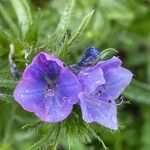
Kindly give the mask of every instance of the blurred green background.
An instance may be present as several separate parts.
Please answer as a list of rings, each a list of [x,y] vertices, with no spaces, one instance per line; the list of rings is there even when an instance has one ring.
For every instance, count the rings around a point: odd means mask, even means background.
[[[46,131],[46,127],[38,130],[33,126],[31,126],[31,130],[25,130],[21,128],[26,124],[36,122],[37,118],[32,114],[26,112],[16,104],[13,103],[12,92],[18,80],[13,78],[10,72],[8,57],[10,50],[10,44],[14,44],[15,48],[14,59],[20,73],[23,71],[26,63],[30,62],[33,55],[42,49],[51,53],[56,53],[62,50],[69,49],[68,53],[69,57],[67,64],[72,64],[78,61],[83,53],[89,46],[93,46],[100,51],[109,48],[113,48],[118,51],[117,55],[122,59],[124,66],[131,70],[134,74],[134,78],[130,86],[125,91],[120,99],[123,99],[123,104],[118,106],[118,119],[120,126],[119,131],[113,132],[104,128],[97,130],[98,135],[102,138],[107,147],[113,150],[150,150],[150,0],[76,0],[74,9],[65,11],[69,14],[62,15],[66,5],[71,1],[63,0],[0,0],[0,150],[28,150],[35,143],[39,140],[41,135]],[[92,137],[92,140],[85,143],[80,142],[72,143],[71,150],[99,150],[103,149],[102,144],[96,139]],[[80,30],[74,44],[66,46],[66,41],[73,37],[79,28],[80,23],[84,30]],[[58,147],[59,150],[64,150],[68,149],[67,143],[62,136]],[[91,18],[82,18],[85,16],[93,10],[95,10]],[[60,24],[55,32],[55,30],[61,17],[63,15]],[[59,54],[60,58],[66,60],[62,53]],[[49,146],[46,150],[52,150]],[[31,53],[27,60],[26,56]],[[46,41],[46,48],[44,45]],[[86,28],[82,25],[85,24]]]

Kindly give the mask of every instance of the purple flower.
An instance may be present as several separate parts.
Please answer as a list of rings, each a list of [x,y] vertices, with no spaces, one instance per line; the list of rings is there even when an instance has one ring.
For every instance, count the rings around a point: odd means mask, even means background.
[[[95,122],[99,123],[104,126],[108,128],[116,130],[118,129],[117,116],[117,110],[115,99],[117,99],[120,94],[122,93],[125,88],[131,81],[133,74],[128,70],[122,67],[121,66],[121,60],[116,57],[114,57],[110,59],[105,61],[102,61],[98,63],[94,66],[88,67],[86,67],[82,69],[81,70],[78,75],[77,74],[79,80],[82,85],[82,92],[79,94],[80,104],[82,112],[82,116],[84,120],[88,123]]]
[[[14,97],[17,102],[26,110],[34,113],[42,120],[46,122],[56,122],[64,120],[67,116],[71,113],[73,105],[77,103],[78,101],[78,95],[81,90],[81,86],[76,77],[70,70],[66,68],[60,60],[43,52],[41,52],[35,57],[30,65],[28,65],[24,72],[21,80],[16,88],[14,92]]]

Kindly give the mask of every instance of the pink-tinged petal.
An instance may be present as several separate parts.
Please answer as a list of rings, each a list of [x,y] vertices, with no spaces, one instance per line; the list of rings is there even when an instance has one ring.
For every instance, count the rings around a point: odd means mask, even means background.
[[[104,86],[103,87],[104,89],[100,95],[100,99],[106,100],[111,99],[111,100],[113,99],[117,99],[119,96],[129,84],[131,82],[133,75],[130,71],[122,67],[117,67],[119,68],[113,69],[105,73],[104,75],[106,82]]]
[[[117,111],[116,104],[114,100],[108,101],[103,101],[99,99],[88,97],[83,93],[80,93],[79,95],[81,108],[82,112],[82,116],[85,122],[89,123],[96,122],[100,124],[105,127],[115,130],[119,129],[118,128],[117,117]]]
[[[82,90],[81,85],[77,79],[77,78],[69,69],[65,68],[66,69],[61,70],[59,78],[57,83],[56,88],[57,94],[58,92],[60,96],[61,95],[62,98],[67,98],[69,103],[72,104],[73,104],[77,103],[78,99],[78,95],[81,91]]]
[[[17,86],[14,92],[14,97],[17,102],[26,110],[32,112],[34,112],[38,103],[43,100],[43,98],[44,92],[46,88],[46,84],[42,81],[44,80],[39,80],[41,76],[37,70],[31,66],[28,66],[25,71],[21,80]]]
[[[42,120],[46,122],[58,122],[63,120],[67,118],[68,117],[72,110],[73,105],[71,105],[68,101],[68,99],[61,98],[61,97],[56,95],[53,97],[49,97],[45,98],[45,100],[40,102],[35,112],[36,115]]]
[[[99,67],[97,68],[93,66],[94,67],[89,67],[85,69],[83,69],[79,72],[78,79],[81,84],[82,84],[84,92],[87,92],[85,93],[89,94],[95,90],[98,86],[103,84],[105,83],[105,79],[104,78],[102,69]]]
[[[114,56],[112,58],[105,61],[100,61],[96,66],[96,67],[100,67],[103,71],[105,73],[112,69],[114,69],[120,66],[121,66],[122,62],[120,59]]]

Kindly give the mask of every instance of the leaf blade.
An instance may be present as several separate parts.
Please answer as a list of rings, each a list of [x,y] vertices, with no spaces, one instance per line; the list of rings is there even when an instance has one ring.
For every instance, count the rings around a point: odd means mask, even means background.
[[[27,31],[29,27],[30,23],[32,20],[32,18],[29,5],[28,5],[27,1],[23,0],[10,0],[13,7],[16,13],[18,21],[21,27],[21,29],[22,37],[24,38]]]
[[[150,86],[148,84],[140,82],[141,81],[133,80],[131,86],[130,84],[124,92],[123,95],[132,100],[136,102],[140,102],[141,103],[150,105],[150,99],[149,101],[150,93]]]

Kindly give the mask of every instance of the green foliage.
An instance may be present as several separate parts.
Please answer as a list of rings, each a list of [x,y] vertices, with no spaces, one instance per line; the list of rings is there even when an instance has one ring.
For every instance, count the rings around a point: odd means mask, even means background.
[[[0,82],[0,87],[14,89],[15,88],[18,82],[11,79],[12,80],[8,80],[4,79],[5,80],[1,79]]]
[[[100,57],[99,55],[98,61],[101,60],[105,60],[110,58],[108,57],[112,57],[116,52],[117,54],[117,50],[116,50],[112,48],[108,48],[102,51]]]
[[[23,129],[33,130],[36,129],[45,129],[45,133],[41,137],[30,149],[45,149],[50,146],[52,150],[56,150],[57,148],[57,144],[60,143],[65,143],[66,140],[67,142],[67,144],[70,150],[73,147],[74,143],[79,143],[83,142],[84,143],[91,142],[93,138],[96,138],[102,145],[104,149],[108,149],[107,148],[92,126],[91,126],[83,121],[81,117],[81,114],[78,107],[75,107],[74,111],[71,114],[65,121],[59,123],[51,124],[45,124],[38,122],[37,122],[33,124],[29,124],[23,127]]]
[[[75,44],[77,41],[78,40],[81,38],[81,34],[82,35],[90,20],[94,12],[95,11],[92,11],[84,17],[81,23],[78,27],[74,34],[70,39],[71,40],[66,41],[62,48],[62,52],[60,54],[61,59],[65,60],[67,55],[68,55],[69,51],[70,48],[71,50],[71,46]],[[68,58],[67,61],[69,61]]]
[[[129,85],[124,93],[124,95],[130,99],[135,100],[135,101],[150,105],[150,98],[149,100],[150,96],[150,85],[134,80],[133,80],[131,85]]]
[[[43,45],[45,46],[42,46],[43,49],[43,47],[45,48],[49,51],[55,54],[55,55],[59,55],[61,51],[61,47],[65,39],[63,39],[66,35],[66,31],[69,29],[70,21],[72,14],[72,12],[74,7],[75,1],[73,0],[71,0],[64,11],[59,23],[53,35],[49,37],[48,38],[47,42]]]
[[[24,38],[31,22],[32,20],[31,11],[30,13],[30,8],[26,0],[10,0],[12,5],[14,9],[15,10],[19,25],[21,30],[21,34],[22,38]]]
[[[26,42],[32,45],[33,43],[33,45],[38,43],[38,34],[39,24],[40,18],[37,18],[33,20],[29,25],[29,27],[26,33],[25,40]]]
[[[77,30],[69,41],[66,46],[68,47],[72,47],[70,46],[73,45],[78,39],[79,41],[79,39],[81,35],[82,33],[83,35],[83,32],[87,26],[94,12],[95,11],[91,11],[90,13],[83,18],[83,20],[77,29]]]
[[[0,4],[0,9],[1,15],[5,21],[5,22],[8,26],[14,33],[14,35],[18,35],[18,30],[17,32],[18,27],[17,26],[14,22],[12,18],[10,16],[8,12],[7,12],[2,4]]]
[[[1,100],[8,103],[13,103],[14,99],[13,99],[12,95],[4,94],[5,93],[0,93],[0,100]]]
[[[51,149],[55,150],[60,147],[72,150],[78,149],[80,150],[101,149],[106,147],[101,139],[102,137],[108,148],[116,150],[128,149],[145,150],[149,149],[149,138],[150,90],[150,47],[149,43],[150,39],[149,32],[149,13],[150,15],[149,3],[143,0],[139,1],[135,0],[103,0],[99,1],[95,0],[91,1],[80,0],[62,1],[55,0],[47,2],[41,0],[40,5],[38,0],[33,1],[19,0],[1,0],[0,3],[0,149],[14,150],[33,149]],[[55,55],[64,60],[66,64],[72,64],[77,62],[87,47],[93,46],[101,51],[101,56],[97,60],[104,60],[109,58],[116,54],[123,60],[123,64],[132,71],[134,75],[134,79],[130,85],[123,94],[125,104],[119,106],[118,119],[121,125],[126,127],[118,132],[113,133],[95,124],[86,124],[82,119],[80,110],[76,106],[72,113],[67,119],[60,123],[52,124],[44,123],[35,118],[35,115],[24,111],[19,105],[14,102],[13,95],[13,91],[18,81],[12,77],[9,66],[8,56],[10,52],[10,44],[14,45],[15,51],[12,57],[21,75],[25,67],[26,63],[30,63],[34,55],[40,51],[46,51]],[[127,100],[131,103],[126,105]],[[37,9],[38,4],[41,10]],[[115,47],[111,48],[105,49],[108,47]]]

